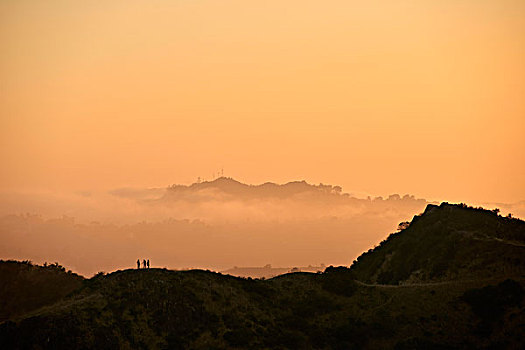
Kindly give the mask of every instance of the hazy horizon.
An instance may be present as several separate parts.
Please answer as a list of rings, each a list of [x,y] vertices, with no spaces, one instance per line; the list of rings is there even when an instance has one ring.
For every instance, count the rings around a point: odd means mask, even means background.
[[[350,265],[357,256],[371,248],[396,230],[399,222],[409,221],[431,202],[408,194],[361,198],[346,193],[340,186],[323,184],[313,185],[301,180],[278,185],[268,182],[257,185],[247,185],[226,177],[190,185],[174,185],[164,188],[137,189],[123,188],[101,193],[76,193],[59,196],[51,194],[4,195],[0,201],[0,257],[6,259],[31,260],[38,263],[57,261],[86,276],[99,272],[132,267],[137,258],[150,258],[154,267],[210,269],[220,271],[236,266],[262,266],[269,264],[278,267],[333,265]],[[499,206],[503,215],[512,212],[515,217],[525,217],[525,202]]]

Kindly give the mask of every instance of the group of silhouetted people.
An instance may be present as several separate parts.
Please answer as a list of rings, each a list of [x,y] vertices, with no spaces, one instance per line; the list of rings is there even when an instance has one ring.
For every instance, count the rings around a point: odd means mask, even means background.
[[[147,268],[149,269],[150,267],[150,262],[148,258],[148,260],[144,259],[142,263],[142,265],[144,269]],[[140,259],[137,259],[137,269],[140,269],[141,267]]]

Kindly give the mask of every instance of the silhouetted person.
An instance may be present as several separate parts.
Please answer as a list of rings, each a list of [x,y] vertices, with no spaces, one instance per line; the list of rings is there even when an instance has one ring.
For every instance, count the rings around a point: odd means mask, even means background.
[[[147,267],[149,270],[150,266],[150,262],[148,258],[147,263]]]
[[[143,259],[143,268],[146,268],[146,261],[147,260]]]
[[[137,269],[140,269],[140,259],[137,259]]]

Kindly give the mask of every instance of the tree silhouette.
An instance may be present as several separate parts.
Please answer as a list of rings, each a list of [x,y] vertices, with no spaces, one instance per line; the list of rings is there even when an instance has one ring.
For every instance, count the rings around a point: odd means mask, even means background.
[[[399,223],[398,228],[399,232],[400,231],[407,229],[410,225],[410,222],[407,221]]]

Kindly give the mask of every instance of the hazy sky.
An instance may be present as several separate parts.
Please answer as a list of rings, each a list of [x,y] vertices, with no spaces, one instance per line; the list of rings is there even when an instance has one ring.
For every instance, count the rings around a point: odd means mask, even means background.
[[[525,0],[312,1],[149,0],[137,1],[1,0],[0,7],[0,187],[5,190],[22,189],[78,190],[138,186],[162,186],[195,181],[198,176],[208,178],[223,166],[227,175],[252,184],[267,181],[285,182],[298,179],[342,185],[346,192],[356,191],[374,194],[411,193],[424,198],[457,201],[517,201],[525,198]]]

